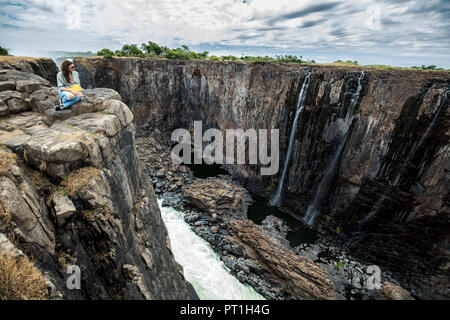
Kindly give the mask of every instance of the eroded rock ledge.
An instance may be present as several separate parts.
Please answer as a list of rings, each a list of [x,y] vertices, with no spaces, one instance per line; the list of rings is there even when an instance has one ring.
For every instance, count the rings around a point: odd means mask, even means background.
[[[57,91],[50,82],[37,75],[8,68],[0,71],[0,200],[0,252],[22,252],[35,260],[37,267],[49,283],[49,299],[197,299],[197,294],[184,278],[182,269],[173,258],[166,229],[162,221],[151,184],[143,173],[137,157],[134,143],[135,131],[132,114],[116,91],[109,89],[98,89],[86,90],[86,99],[75,104],[71,109],[56,113],[53,109],[58,100]],[[66,269],[68,265],[77,265],[81,270],[81,290],[69,290],[66,285]]]
[[[275,242],[253,222],[248,220],[232,220],[227,223],[227,228],[231,236],[231,242],[235,244],[243,250],[242,258],[247,259],[253,262],[250,267],[253,271],[261,275],[271,283],[279,290],[278,295],[291,299],[336,299],[337,295],[334,286],[325,270],[320,266],[314,263],[306,257],[300,256],[292,252]]]

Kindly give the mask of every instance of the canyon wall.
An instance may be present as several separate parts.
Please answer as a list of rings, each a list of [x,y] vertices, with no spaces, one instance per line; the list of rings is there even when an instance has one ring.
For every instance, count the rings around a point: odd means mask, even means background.
[[[115,90],[98,88],[84,91],[86,98],[66,110],[55,112],[54,107],[58,102],[57,89],[48,81],[35,74],[20,71],[15,68],[0,69],[0,254],[25,255],[32,259],[48,286],[47,299],[198,299],[194,289],[184,278],[182,269],[173,257],[166,228],[162,220],[153,189],[148,177],[142,171],[135,148],[135,126],[131,112]],[[68,277],[77,269],[66,272],[71,265],[77,266],[81,272],[81,288],[69,287],[67,283],[77,284]],[[22,59],[8,63],[29,71]],[[56,65],[43,71],[55,77]],[[47,64],[47,60],[33,59],[37,65]]]
[[[284,211],[302,218],[310,211],[315,213],[313,223],[336,234],[360,256],[372,262],[409,276],[410,285],[425,288],[422,298],[448,296],[449,224],[449,103],[444,94],[450,86],[450,73],[388,70],[309,65],[279,65],[268,63],[249,63],[232,62],[157,60],[134,58],[83,58],[74,60],[84,87],[107,87],[118,91],[134,113],[139,134],[146,135],[156,130],[168,133],[177,128],[193,129],[193,120],[202,120],[204,131],[208,128],[280,129],[280,169],[277,175],[261,177],[259,165],[236,165],[226,167],[235,177],[239,177],[249,189],[270,198],[277,189],[288,146],[300,89],[310,73],[303,109],[298,121],[280,204]]]

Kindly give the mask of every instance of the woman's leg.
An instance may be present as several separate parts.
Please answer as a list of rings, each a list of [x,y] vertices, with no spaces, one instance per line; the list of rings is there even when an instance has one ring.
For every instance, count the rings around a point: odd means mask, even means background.
[[[69,108],[70,107],[75,103],[81,100],[82,99],[78,96],[74,96],[74,98],[69,100],[66,100],[66,102],[63,102],[65,108]]]
[[[67,91],[61,91],[59,94],[62,99],[62,100],[64,107],[64,108],[68,108],[72,105],[82,99],[78,96],[74,96],[74,98],[70,99],[69,99]]]

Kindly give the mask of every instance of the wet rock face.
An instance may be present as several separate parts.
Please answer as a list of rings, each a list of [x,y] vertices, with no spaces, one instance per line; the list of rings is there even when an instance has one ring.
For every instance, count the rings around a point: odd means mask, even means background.
[[[0,252],[11,251],[11,242],[25,254],[34,258],[37,266],[59,294],[49,295],[66,299],[196,299],[197,295],[184,278],[182,269],[174,259],[170,247],[167,232],[161,218],[152,186],[142,171],[135,149],[135,130],[132,113],[122,101],[118,93],[110,89],[86,90],[86,99],[77,103],[61,117],[55,114],[53,108],[58,91],[45,80],[29,73],[29,81],[43,83],[45,87],[29,85],[23,92],[17,91],[18,86],[15,77],[19,74],[24,87],[27,73],[11,70],[0,72],[0,77],[6,77],[5,82],[15,82],[16,90],[0,91],[0,97],[10,112],[2,114],[0,132],[0,236],[14,241],[0,241]],[[69,265],[77,265],[81,271],[81,290],[69,290],[66,285],[66,270]],[[28,108],[18,110],[11,107],[10,102],[13,98],[23,102]]]
[[[303,112],[298,121],[291,159],[283,188],[281,206],[303,217],[316,198],[318,205],[315,222],[347,239],[352,238],[353,251],[373,263],[378,263],[396,271],[409,274],[411,268],[418,275],[415,281],[425,297],[443,296],[447,282],[441,279],[448,271],[448,214],[449,156],[448,150],[449,100],[442,99],[450,84],[449,73],[398,71],[384,71],[372,69],[291,65],[232,63],[201,61],[165,61],[138,59],[114,59],[92,58],[76,60],[82,81],[89,87],[108,87],[117,90],[134,113],[139,133],[145,135],[157,129],[170,131],[179,128],[192,129],[194,120],[202,120],[204,128],[280,129],[280,171],[275,176],[261,176],[259,165],[231,165],[226,168],[254,191],[271,197],[277,189],[286,153],[300,89],[309,71],[311,80],[306,93]],[[437,274],[439,285],[431,286],[419,276],[427,273]],[[360,95],[355,96],[362,71]]]

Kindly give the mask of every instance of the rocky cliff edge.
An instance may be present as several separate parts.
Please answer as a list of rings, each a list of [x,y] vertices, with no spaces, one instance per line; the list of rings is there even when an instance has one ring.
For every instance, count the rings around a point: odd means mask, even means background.
[[[152,186],[143,173],[137,157],[134,143],[135,131],[132,114],[117,92],[111,89],[91,89],[85,91],[86,99],[75,104],[71,109],[59,112],[53,110],[58,100],[57,90],[48,79],[56,75],[56,65],[46,68],[47,61],[35,59],[38,72],[27,62],[9,57],[0,61],[0,253],[5,257],[25,255],[32,261],[47,285],[46,298],[57,299],[193,299],[198,298],[192,287],[184,278],[182,268],[176,263],[171,252],[169,239],[159,211]],[[67,282],[72,273],[67,273],[69,265],[80,269],[81,289],[69,289]]]

